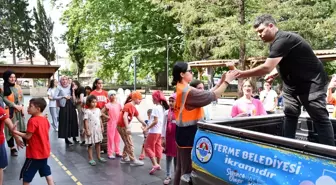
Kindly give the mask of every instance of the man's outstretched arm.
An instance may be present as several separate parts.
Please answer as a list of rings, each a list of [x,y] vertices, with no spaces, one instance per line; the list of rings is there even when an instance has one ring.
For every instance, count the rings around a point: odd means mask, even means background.
[[[258,66],[252,69],[243,71],[239,71],[237,77],[238,78],[245,78],[255,76],[262,76],[272,72],[273,74],[273,71],[278,64],[282,59],[282,57],[279,57],[275,58],[267,58],[264,64]]]

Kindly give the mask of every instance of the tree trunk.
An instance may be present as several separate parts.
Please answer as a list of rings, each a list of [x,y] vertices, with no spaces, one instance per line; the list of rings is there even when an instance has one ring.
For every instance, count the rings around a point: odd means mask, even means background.
[[[29,57],[31,64],[32,66],[33,64],[33,59],[32,52],[30,48],[29,41],[27,41],[28,43],[28,47]]]
[[[240,42],[240,50],[239,54],[240,66],[242,70],[245,70],[246,66],[245,61],[246,49],[246,45],[244,39],[245,38],[239,38]],[[245,23],[245,0],[240,0],[238,1],[239,7],[239,22],[242,27]],[[238,80],[238,95],[241,96],[242,96],[242,87],[243,79],[241,78],[239,79]]]
[[[14,38],[13,34],[11,40],[12,49],[13,63],[14,64],[16,64],[16,51],[14,39]]]

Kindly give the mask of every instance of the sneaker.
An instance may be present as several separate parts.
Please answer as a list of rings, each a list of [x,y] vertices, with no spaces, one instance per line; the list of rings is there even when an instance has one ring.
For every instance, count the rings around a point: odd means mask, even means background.
[[[114,159],[117,158],[113,155],[107,157],[110,159]]]
[[[120,162],[122,164],[129,164],[130,162],[131,161],[127,158],[128,159],[121,159]]]
[[[150,175],[153,175],[156,171],[161,169],[160,165],[156,165],[158,166],[153,166],[151,170],[149,172]]]
[[[114,157],[122,158],[122,155],[118,153],[114,155],[116,156]]]
[[[137,160],[133,160],[135,161],[131,161],[130,164],[132,166],[143,166],[144,164],[144,162]]]

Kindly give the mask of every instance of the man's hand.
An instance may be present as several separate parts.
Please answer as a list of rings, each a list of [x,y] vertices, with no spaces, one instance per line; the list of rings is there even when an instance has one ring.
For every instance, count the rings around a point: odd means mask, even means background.
[[[273,83],[271,82],[278,76],[278,72],[275,67],[269,74],[265,75],[264,79],[269,83]]]

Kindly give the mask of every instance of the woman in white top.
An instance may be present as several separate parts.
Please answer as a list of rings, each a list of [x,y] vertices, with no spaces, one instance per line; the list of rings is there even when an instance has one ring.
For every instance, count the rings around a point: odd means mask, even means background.
[[[48,89],[47,96],[48,94],[49,104],[49,109],[52,120],[52,126],[57,133],[58,130],[58,113],[57,109],[58,109],[56,101],[53,97],[55,96],[55,92],[57,88],[58,82],[56,79],[52,79],[50,82]]]
[[[143,129],[144,133],[148,132],[148,134],[145,143],[145,151],[146,155],[150,158],[153,166],[149,173],[151,175],[156,171],[161,169],[160,165],[160,161],[162,157],[161,135],[164,117],[164,112],[169,109],[169,106],[164,95],[161,91],[154,91],[152,94],[153,102],[155,106],[153,107],[149,123],[151,123],[145,128]]]
[[[260,92],[260,99],[263,104],[265,109],[268,114],[273,114],[275,112],[277,105],[277,100],[278,96],[276,92],[275,91],[271,89],[271,84],[269,82],[265,82],[264,85],[264,90]]]

